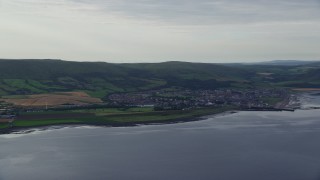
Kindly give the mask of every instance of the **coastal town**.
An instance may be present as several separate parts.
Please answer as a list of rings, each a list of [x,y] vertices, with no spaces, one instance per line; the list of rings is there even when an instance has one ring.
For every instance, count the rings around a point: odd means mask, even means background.
[[[4,102],[0,102],[0,123],[7,123],[11,124],[14,120],[16,117],[17,113],[16,109],[12,104]]]
[[[294,107],[288,107],[289,102],[295,101],[297,97],[291,94],[289,90],[280,88],[266,89],[248,89],[244,90],[234,89],[199,90],[194,90],[178,88],[172,89],[164,89],[139,92],[125,93],[118,93],[110,94],[104,102],[88,104],[62,104],[48,107],[47,104],[44,106],[35,106],[31,107],[27,106],[24,107],[15,105],[7,102],[0,102],[0,122],[5,123],[11,123],[18,117],[20,113],[29,112],[63,111],[67,111],[81,109],[83,110],[88,109],[123,108],[138,107],[145,107],[152,108],[154,112],[158,111],[191,110],[205,108],[214,108],[233,107],[240,110],[250,110],[273,111],[284,110],[293,111]]]
[[[228,89],[206,90],[175,89],[165,89],[161,90],[157,90],[131,93],[119,93],[110,95],[108,98],[109,104],[120,106],[152,106],[156,110],[177,110],[188,109],[212,106],[210,107],[231,105],[245,109],[260,109],[285,108],[286,105],[290,98],[295,98],[285,89],[256,89],[244,90]]]

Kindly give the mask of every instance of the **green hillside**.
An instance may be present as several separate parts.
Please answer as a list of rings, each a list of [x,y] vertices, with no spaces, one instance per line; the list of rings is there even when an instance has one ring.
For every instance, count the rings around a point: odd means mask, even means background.
[[[244,65],[238,64],[231,65],[219,64],[177,62],[151,63],[116,64],[101,62],[76,62],[57,60],[0,60],[0,95],[16,95],[33,94],[62,91],[73,91],[78,90],[85,91],[93,96],[102,98],[111,93],[118,92],[126,92],[175,87],[181,87],[193,89],[234,88],[241,88],[259,86],[275,86],[298,87],[320,87],[320,68],[319,63],[297,66]]]

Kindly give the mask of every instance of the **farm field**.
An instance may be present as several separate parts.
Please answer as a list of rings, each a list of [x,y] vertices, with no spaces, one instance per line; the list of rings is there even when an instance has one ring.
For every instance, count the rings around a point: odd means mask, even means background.
[[[102,103],[101,99],[92,97],[87,94],[88,93],[82,92],[60,92],[58,93],[37,94],[35,95],[13,96],[5,96],[0,99],[0,101],[4,101],[5,102],[14,104],[15,106],[28,107],[46,107],[44,106],[53,107],[63,105],[65,104],[80,105],[97,104]]]

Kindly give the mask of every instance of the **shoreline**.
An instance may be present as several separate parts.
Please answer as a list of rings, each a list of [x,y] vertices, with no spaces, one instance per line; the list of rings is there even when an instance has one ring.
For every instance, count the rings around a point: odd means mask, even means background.
[[[52,125],[41,125],[37,126],[19,127],[12,127],[8,128],[0,129],[0,135],[11,134],[26,134],[34,132],[38,130],[43,131],[51,129],[58,129],[70,127],[81,127],[85,126],[98,127],[135,127],[139,126],[156,125],[165,125],[182,123],[193,122],[204,120],[208,118],[209,117],[222,116],[230,114],[232,114],[244,111],[259,112],[275,112],[288,111],[286,110],[279,110],[281,109],[275,110],[240,110],[237,109],[233,110],[229,110],[217,113],[210,114],[206,114],[199,116],[185,118],[181,118],[164,120],[159,120],[144,122],[119,122],[97,123],[64,123]]]
[[[53,128],[53,129],[57,129],[69,127],[80,127],[84,126],[99,127],[133,127],[149,125],[159,125],[174,124],[192,122],[204,120],[208,117],[231,114],[239,112],[239,110],[227,110],[221,112],[209,114],[205,114],[197,116],[192,117],[180,118],[164,120],[157,120],[145,122],[119,122],[97,123],[63,123],[54,125],[50,125],[21,127],[12,127],[8,128],[0,129],[0,135],[9,134],[25,134],[33,132],[40,129],[44,131]]]
[[[206,119],[209,115],[210,117],[235,113],[242,111],[257,111],[255,112],[264,111],[294,111],[297,109],[301,109],[301,106],[293,108],[289,105],[299,103],[298,97],[294,99],[286,99],[278,103],[282,106],[277,106],[270,108],[252,108],[244,109],[235,107],[229,108],[221,108],[214,112],[204,112],[194,115],[190,114],[189,116],[169,119],[156,120],[144,121],[134,121],[130,122],[112,121],[107,122],[105,121],[97,122],[92,122],[88,121],[84,122],[62,123],[43,125],[18,126],[9,127],[0,129],[0,135],[5,134],[18,134],[22,133],[22,134],[36,131],[36,129],[45,130],[52,128],[59,128],[84,126],[101,127],[131,127],[147,125],[159,125],[172,124],[199,121]]]

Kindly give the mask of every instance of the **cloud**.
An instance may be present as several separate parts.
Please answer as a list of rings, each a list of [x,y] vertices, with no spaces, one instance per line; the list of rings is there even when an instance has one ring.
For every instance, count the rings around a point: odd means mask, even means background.
[[[55,17],[68,18],[68,14],[71,14],[77,12],[82,12],[82,13],[90,11],[95,12],[93,11],[98,11],[98,9],[95,5],[91,5],[87,3],[73,2],[74,1],[64,0],[54,0],[56,1],[45,0],[0,0],[0,12],[12,15],[33,15],[44,16],[49,17],[47,16]]]
[[[255,23],[281,21],[307,21],[320,20],[320,4],[319,0],[247,0],[166,0],[158,1],[160,0],[71,0],[74,2],[94,5],[105,13],[111,13],[116,14],[130,18],[141,20],[161,21],[171,23],[193,25],[207,25],[231,23]]]
[[[183,0],[0,0],[0,50],[1,58],[55,58],[73,60],[109,60],[113,62],[129,62],[179,60],[215,62],[245,60],[294,59],[319,59],[320,25],[320,0]]]
[[[79,13],[99,14],[100,18],[109,17],[111,16],[138,22],[152,22],[175,25],[207,25],[257,23],[284,22],[311,21],[320,21],[320,0],[314,0],[240,0],[165,0],[77,0],[9,0],[0,0],[0,4],[7,4],[12,6],[15,13],[26,14],[40,14],[55,17],[66,16],[66,14]],[[66,13],[54,13],[63,11]]]

